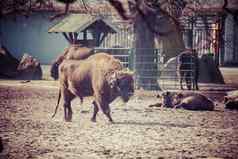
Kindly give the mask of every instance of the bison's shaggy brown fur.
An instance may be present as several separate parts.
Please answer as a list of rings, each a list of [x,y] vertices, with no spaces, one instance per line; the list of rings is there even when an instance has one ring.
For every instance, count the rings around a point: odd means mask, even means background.
[[[108,118],[112,123],[112,119],[110,115],[110,110],[109,105],[117,96],[121,96],[126,103],[129,99],[130,95],[134,91],[133,82],[133,77],[131,73],[125,72],[122,70],[123,68],[119,60],[116,59],[112,56],[105,53],[99,53],[94,55],[93,55],[84,60],[65,60],[60,64],[59,71],[60,90],[63,97],[64,103],[65,120],[69,122],[72,118],[72,111],[70,103],[76,96],[80,97],[82,101],[84,96],[94,96],[95,101],[94,99],[93,103],[94,107],[94,111],[92,121],[96,121],[96,115],[100,107],[103,112]],[[56,108],[57,111],[58,104]]]
[[[192,110],[206,110],[210,111],[214,110],[215,105],[213,101],[212,101],[202,94],[201,93],[189,92],[178,92],[180,93],[176,93],[174,97],[175,103],[175,108],[180,108],[180,107],[185,109]]]
[[[210,111],[214,110],[215,105],[213,101],[208,98],[204,95],[200,93],[194,92],[172,92],[166,91],[161,94],[157,95],[157,97],[162,99],[162,101],[161,106],[177,108],[183,108],[189,110],[206,110]]]
[[[58,79],[58,69],[59,65],[64,61],[62,60],[82,60],[87,58],[93,54],[93,50],[92,48],[82,47],[79,45],[71,45],[64,50],[63,54],[59,55],[53,62],[51,68],[51,75],[55,80]]]

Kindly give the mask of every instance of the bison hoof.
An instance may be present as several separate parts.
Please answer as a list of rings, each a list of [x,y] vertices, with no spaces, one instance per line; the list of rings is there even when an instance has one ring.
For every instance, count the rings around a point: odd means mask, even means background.
[[[110,124],[114,124],[114,121],[113,120],[109,120]]]
[[[92,123],[93,122],[96,122],[96,119],[95,118],[91,118]]]
[[[65,118],[65,121],[68,122],[72,122],[72,118]]]

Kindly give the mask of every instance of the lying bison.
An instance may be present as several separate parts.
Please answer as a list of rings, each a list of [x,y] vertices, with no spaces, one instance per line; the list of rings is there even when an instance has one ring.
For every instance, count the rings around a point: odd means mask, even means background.
[[[162,98],[162,106],[168,107],[179,108],[183,108],[189,110],[207,110],[211,111],[214,110],[214,102],[209,99],[205,96],[199,93],[191,92],[172,92],[166,91],[168,92],[163,92],[162,95],[159,95],[157,96]]]
[[[40,80],[42,79],[42,75],[43,75],[40,63],[37,59],[27,54],[24,54],[17,68],[18,74],[18,79],[29,80]]]
[[[188,90],[194,89],[199,90],[198,85],[199,67],[199,62],[196,51],[194,50],[186,50],[184,51],[178,55],[177,60],[177,73],[179,78],[180,84],[180,88],[183,89],[183,80],[185,80],[186,84]]]
[[[76,60],[82,60],[87,58],[93,54],[93,49],[85,47],[81,47],[80,45],[72,45],[70,46],[64,50],[64,53],[58,57],[57,58],[55,61],[53,61],[50,72],[51,72],[51,77],[56,80],[57,78],[58,80],[58,70],[59,66],[63,61],[63,60],[67,59]]]
[[[160,98],[161,96],[162,100],[161,105],[162,107],[166,107],[170,108],[173,107],[173,94],[171,92],[167,91],[163,92],[162,93],[157,95],[157,98]]]
[[[54,117],[56,113],[58,108],[61,95],[63,96],[64,116],[66,121],[71,121],[72,117],[71,101],[77,96],[81,98],[81,102],[85,96],[94,96],[93,107],[94,105],[94,112],[91,120],[95,123],[97,113],[100,107],[103,112],[108,118],[110,122],[113,122],[112,118],[111,118],[109,105],[116,97],[121,96],[123,101],[127,102],[134,91],[133,82],[133,77],[132,73],[122,71],[122,65],[119,60],[116,59],[112,56],[105,53],[98,53],[91,56],[84,60],[65,60],[60,64],[59,69],[59,73],[60,91],[57,105],[54,113],[52,117]]]
[[[181,93],[177,93],[174,97],[174,108],[182,108],[190,110],[206,110],[210,111],[214,110],[215,105],[214,102],[209,99],[205,96],[199,93],[183,92],[179,92]]]
[[[236,90],[237,91],[232,91],[228,92],[226,96],[225,95],[224,100],[225,108],[227,109],[234,110],[238,110],[238,91]]]

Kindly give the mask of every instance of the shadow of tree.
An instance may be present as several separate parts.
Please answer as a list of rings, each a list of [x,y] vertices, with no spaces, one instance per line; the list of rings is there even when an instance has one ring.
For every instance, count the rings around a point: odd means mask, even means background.
[[[116,122],[113,124],[122,125],[130,125],[145,126],[158,126],[171,127],[184,128],[195,127],[195,126],[190,124],[176,123],[168,123],[152,122],[145,122],[129,121],[124,121],[122,122]]]

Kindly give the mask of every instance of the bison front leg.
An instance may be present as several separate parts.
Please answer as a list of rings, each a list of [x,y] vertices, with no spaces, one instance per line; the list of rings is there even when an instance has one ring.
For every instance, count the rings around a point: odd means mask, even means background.
[[[199,90],[198,85],[198,77],[195,75],[193,82],[193,89],[198,90]]]
[[[185,78],[186,86],[188,90],[191,90],[192,86],[192,78],[193,78],[190,70],[186,73]]]
[[[93,115],[91,119],[92,122],[96,122],[96,116],[99,110],[99,109],[95,101],[93,101],[94,110]]]
[[[179,74],[179,77],[180,89],[183,90],[183,84],[184,72],[182,70]]]
[[[112,118],[110,114],[110,110],[108,102],[107,102],[104,100],[103,99],[101,95],[97,95],[99,96],[96,96],[96,105],[100,106],[100,108],[102,111],[104,113],[111,123],[113,123],[113,122]]]
[[[111,113],[110,109],[109,104],[105,104],[101,106],[101,108],[103,112],[107,117],[112,124],[113,122],[112,118],[110,114]]]

